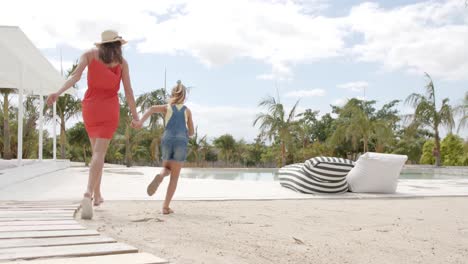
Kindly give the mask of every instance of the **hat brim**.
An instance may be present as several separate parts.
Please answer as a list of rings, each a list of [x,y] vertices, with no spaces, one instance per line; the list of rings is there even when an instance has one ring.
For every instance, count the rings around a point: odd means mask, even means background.
[[[122,39],[114,39],[116,40],[111,40],[99,42],[93,43],[97,46],[101,45],[102,44],[116,42],[121,42],[122,45],[124,45],[128,43],[126,40]]]

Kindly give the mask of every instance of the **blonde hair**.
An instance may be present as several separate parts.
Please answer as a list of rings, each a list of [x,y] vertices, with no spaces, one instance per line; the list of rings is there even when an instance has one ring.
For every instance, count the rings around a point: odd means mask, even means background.
[[[186,87],[182,84],[180,80],[178,82],[177,80],[177,85],[172,89],[171,96],[170,101],[169,99],[170,104],[182,104],[185,102],[186,96]]]

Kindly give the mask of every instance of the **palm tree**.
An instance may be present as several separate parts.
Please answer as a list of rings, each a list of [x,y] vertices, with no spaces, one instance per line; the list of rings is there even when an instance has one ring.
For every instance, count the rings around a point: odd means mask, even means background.
[[[66,135],[66,123],[69,119],[78,115],[81,111],[81,101],[80,99],[68,94],[59,97],[56,103],[57,114],[60,120],[60,136],[61,156],[62,160],[66,158],[66,146],[67,142]],[[68,78],[75,70],[77,66],[77,63],[74,63],[71,69],[67,70],[66,77]],[[49,109],[46,115],[48,120],[53,120],[53,113],[51,108],[47,108]],[[77,88],[77,86],[75,85],[72,87]]]
[[[380,153],[384,152],[386,147],[393,141],[395,137],[394,132],[392,128],[392,124],[387,120],[386,120],[380,119],[382,120],[376,120],[373,124],[373,137],[375,140],[375,151]]]
[[[164,130],[164,122],[162,127],[160,121],[164,116],[157,114],[159,115],[152,115],[149,120],[149,124],[152,140],[150,146],[150,154],[153,161],[158,165],[160,164],[159,155],[159,147]],[[165,89],[162,88],[157,90],[143,94],[137,98],[136,103],[142,113],[149,109],[152,105],[161,105],[167,103],[167,94]]]
[[[4,89],[0,89],[0,93],[4,94],[3,95],[3,147],[4,145],[3,152],[3,159],[10,159],[12,158],[11,145],[11,139],[9,123],[9,93],[13,93],[17,90],[13,89],[8,89],[2,88]]]
[[[119,92],[120,106],[120,112],[119,127],[123,130],[123,134],[124,134],[123,138],[125,149],[125,163],[127,167],[130,167],[132,163],[132,155],[131,151],[132,147],[131,143],[131,139],[133,132],[133,130],[130,125],[132,120],[132,118],[128,104],[124,96],[120,93]],[[118,138],[120,137],[116,137],[116,141]]]
[[[305,151],[309,144],[317,140],[317,137],[314,132],[316,125],[318,121],[317,117],[320,111],[313,111],[310,109],[306,109],[306,111],[297,115],[297,116],[302,118],[297,122],[296,127],[296,131],[301,142],[302,146],[302,159],[304,160],[306,159],[306,155]]]
[[[213,141],[214,145],[219,149],[224,160],[226,165],[228,165],[232,158],[232,156],[235,150],[235,146],[236,144],[235,140],[232,135],[228,134],[226,134],[217,138]]]
[[[380,153],[384,152],[386,148],[391,147],[395,141],[395,134],[398,128],[398,123],[400,119],[398,111],[395,107],[400,101],[398,100],[394,100],[384,105],[372,118],[373,120],[373,139],[375,143],[375,151]]]
[[[331,140],[334,145],[350,140],[355,151],[358,147],[358,143],[362,140],[363,148],[363,152],[367,152],[369,140],[372,134],[373,128],[372,120],[369,115],[369,111],[365,110],[375,102],[371,101],[367,102],[354,98],[348,101],[342,108],[336,108],[336,112],[340,115],[336,122],[336,129],[332,136]]]
[[[206,137],[207,136],[204,136],[204,140],[200,140],[201,152],[201,157],[198,158],[202,161],[202,166],[204,166],[203,163],[206,163],[204,162],[209,161],[210,155],[210,154],[214,153],[212,151],[212,147],[209,143]]]
[[[37,150],[38,142],[38,132],[36,128],[36,124],[39,117],[39,107],[37,103],[36,103],[38,98],[31,97],[27,97],[24,105],[25,113],[24,120],[25,118],[24,135],[23,154],[23,158],[34,158],[37,156],[35,150]]]
[[[440,141],[439,128],[441,124],[445,126],[451,131],[454,126],[453,110],[449,103],[449,98],[442,99],[442,104],[439,110],[437,110],[434,84],[429,74],[425,73],[425,74],[429,81],[426,87],[426,95],[415,93],[408,96],[405,102],[415,108],[414,114],[408,116],[412,121],[413,125],[430,127],[434,132],[435,145],[434,152],[436,160],[436,166],[441,166],[440,151]]]
[[[465,128],[468,124],[468,92],[465,92],[465,96],[461,105],[460,105],[455,108],[455,112],[461,115],[461,119],[460,119],[457,131],[457,133],[459,133],[461,129]]]
[[[201,159],[200,154],[204,155],[202,154],[204,153],[203,149],[204,145],[205,145],[207,136],[206,135],[200,138],[199,139],[198,130],[198,126],[195,130],[195,133],[193,137],[189,138],[188,149],[189,147],[189,152],[188,154],[193,156],[197,166],[201,165],[200,164]]]
[[[279,140],[281,151],[281,160],[282,166],[286,166],[286,159],[287,145],[291,139],[291,132],[294,122],[295,113],[299,100],[295,104],[287,116],[286,115],[283,104],[282,104],[273,97],[270,96],[260,102],[258,106],[267,108],[267,113],[262,113],[258,114],[253,124],[255,126],[259,121],[260,123],[261,136],[268,138],[271,142],[275,139]]]
[[[68,135],[71,142],[81,148],[82,150],[83,159],[85,163],[85,166],[88,166],[88,161],[87,154],[91,149],[91,148],[87,133],[85,128],[83,122],[78,122],[80,123],[75,124],[72,128],[68,130]]]

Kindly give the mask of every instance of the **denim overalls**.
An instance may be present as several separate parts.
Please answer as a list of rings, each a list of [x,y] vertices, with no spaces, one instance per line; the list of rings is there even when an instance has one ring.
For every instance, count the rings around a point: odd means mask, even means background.
[[[169,161],[184,162],[187,156],[188,132],[186,123],[185,114],[186,106],[182,106],[180,110],[174,105],[170,105],[172,111],[172,115],[167,122],[165,130],[162,139],[162,161]]]

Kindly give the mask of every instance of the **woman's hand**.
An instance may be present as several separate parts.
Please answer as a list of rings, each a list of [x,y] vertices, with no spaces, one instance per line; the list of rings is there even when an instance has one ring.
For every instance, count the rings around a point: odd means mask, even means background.
[[[57,93],[53,93],[49,95],[47,99],[47,104],[48,106],[52,106],[54,102],[55,103],[56,102],[59,96],[59,94]]]
[[[141,128],[143,124],[142,123],[140,120],[134,120],[136,119],[132,120],[131,125],[132,128],[139,129]]]

